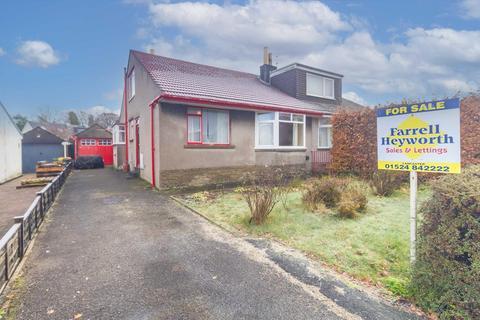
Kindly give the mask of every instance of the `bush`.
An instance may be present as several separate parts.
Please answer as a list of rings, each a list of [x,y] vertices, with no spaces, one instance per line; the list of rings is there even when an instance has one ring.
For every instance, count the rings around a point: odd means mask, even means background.
[[[368,195],[368,187],[367,187],[360,183],[350,182],[343,190],[342,196],[337,209],[339,215],[344,218],[355,218],[361,212],[365,210],[368,202],[367,193]]]
[[[250,173],[243,177],[243,187],[238,190],[241,193],[249,208],[251,215],[249,222],[258,225],[263,224],[276,205],[282,198],[287,189],[288,182],[288,178],[285,176],[280,168],[272,169],[267,167],[265,168],[256,170],[254,173]]]
[[[346,183],[345,181],[339,178],[333,177],[323,177],[306,186],[303,193],[302,199],[305,206],[310,209],[313,210],[317,209],[320,204],[324,205],[328,208],[334,208],[341,199],[342,191]]]
[[[411,291],[418,304],[424,308],[438,313],[442,319],[480,319],[480,171],[480,166],[476,166],[465,169],[462,175],[449,175],[436,180],[432,187],[433,195],[422,206],[423,223],[420,229],[416,263],[413,270]]]
[[[406,181],[406,174],[401,172],[388,171],[384,170],[376,170],[369,175],[368,179],[371,187],[376,195],[383,196],[389,196],[396,190],[400,187],[402,183]]]

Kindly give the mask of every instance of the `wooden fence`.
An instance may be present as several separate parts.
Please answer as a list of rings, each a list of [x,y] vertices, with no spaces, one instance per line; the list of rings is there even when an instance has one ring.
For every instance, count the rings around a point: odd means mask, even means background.
[[[40,191],[37,194],[31,205],[27,210],[24,215],[15,217],[13,225],[0,240],[0,293],[2,293],[5,287],[19,263],[23,258],[26,251],[39,227],[43,221],[45,216],[55,199],[58,193],[65,182],[72,169],[72,162],[66,166],[62,172]]]
[[[327,169],[331,161],[331,154],[329,149],[327,150],[315,150],[311,151],[311,165],[312,173],[317,174],[315,173],[325,172]]]

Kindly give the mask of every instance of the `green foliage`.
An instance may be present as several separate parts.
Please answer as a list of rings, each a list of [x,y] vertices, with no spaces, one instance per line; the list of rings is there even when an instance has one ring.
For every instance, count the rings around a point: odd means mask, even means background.
[[[398,278],[394,277],[388,277],[384,279],[383,278],[382,282],[387,289],[397,296],[408,297],[410,296],[410,294],[408,286],[408,281],[405,279]]]
[[[68,122],[72,125],[80,125],[80,122],[77,115],[74,111],[69,111],[68,114]]]
[[[314,181],[306,186],[304,192],[303,197],[303,201],[306,207],[312,209],[316,209],[320,204],[324,204],[328,208],[334,208],[341,199],[341,193],[346,181],[343,179],[335,177],[323,177],[319,179]]]
[[[368,193],[368,189],[364,185],[360,183],[356,183],[352,181],[343,188],[343,190],[340,202],[338,204],[337,211],[339,215],[344,218],[354,218],[358,216],[358,214],[366,209],[368,201],[367,197]]]
[[[438,313],[442,319],[480,319],[480,166],[472,166],[464,170],[463,174],[445,176],[437,180],[432,185],[433,196],[422,206],[423,222],[420,230],[416,264],[413,271],[411,290],[418,304],[424,308],[432,310]]]
[[[19,114],[13,116],[13,119],[19,130],[23,130],[23,129],[28,121],[27,117],[23,116]]]
[[[401,172],[390,171],[382,170],[376,170],[369,174],[368,179],[371,187],[376,195],[383,196],[388,196],[392,195],[394,191],[398,189],[406,180],[406,174]]]

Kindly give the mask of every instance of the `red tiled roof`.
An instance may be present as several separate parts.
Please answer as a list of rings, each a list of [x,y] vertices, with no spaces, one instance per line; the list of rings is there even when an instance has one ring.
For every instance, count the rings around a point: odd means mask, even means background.
[[[251,108],[260,107],[287,109],[296,109],[300,112],[322,113],[330,111],[320,105],[306,102],[290,96],[285,93],[262,82],[253,74],[198,64],[136,51],[132,51],[133,54],[144,67],[165,96],[176,97],[184,101],[190,99],[197,101],[209,101],[213,103],[228,103],[240,107],[244,105]]]

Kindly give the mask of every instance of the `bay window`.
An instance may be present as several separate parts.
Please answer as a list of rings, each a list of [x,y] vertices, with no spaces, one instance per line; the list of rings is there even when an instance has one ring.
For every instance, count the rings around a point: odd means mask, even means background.
[[[318,136],[318,148],[324,149],[328,149],[332,147],[332,126],[330,120],[330,118],[321,118],[317,121],[319,121]]]
[[[305,148],[305,115],[279,112],[256,113],[256,148]]]
[[[229,112],[227,111],[210,109],[196,108],[187,108],[187,142],[190,144],[201,144],[224,145],[229,144],[230,127]]]

